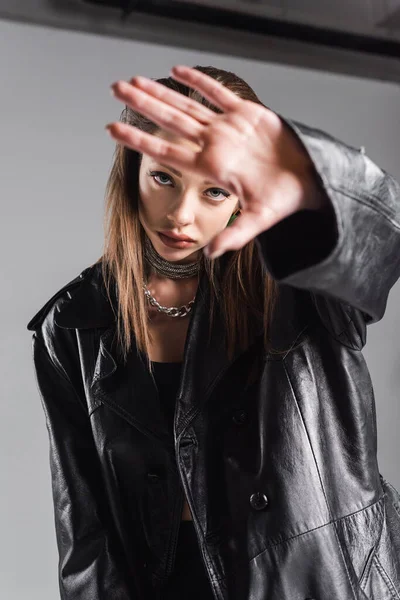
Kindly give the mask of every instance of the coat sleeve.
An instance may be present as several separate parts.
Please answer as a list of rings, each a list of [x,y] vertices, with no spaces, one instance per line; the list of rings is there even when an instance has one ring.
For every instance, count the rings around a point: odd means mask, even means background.
[[[329,134],[291,120],[279,116],[301,143],[313,163],[318,190],[324,197],[326,208],[319,210],[302,210],[291,215],[255,238],[256,246],[267,270],[276,281],[296,287],[309,290],[315,295],[337,300],[357,310],[367,324],[379,321],[384,314],[390,289],[400,276],[400,185],[394,178],[374,163],[365,153],[338,140]]]
[[[98,470],[98,464],[88,416],[81,399],[65,373],[53,361],[44,341],[34,332],[32,342],[35,375],[44,411],[49,439],[49,453],[56,536],[59,558],[58,569],[60,596],[62,600],[135,600],[139,597],[133,589],[133,579],[130,575],[121,552],[117,553],[117,543],[107,523],[109,516]]]

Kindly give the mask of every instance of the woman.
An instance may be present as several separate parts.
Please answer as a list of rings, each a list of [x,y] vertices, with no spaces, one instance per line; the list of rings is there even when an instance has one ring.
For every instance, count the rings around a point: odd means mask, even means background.
[[[321,131],[290,121],[269,110],[242,79],[227,71],[199,66],[173,68],[172,77],[155,81],[141,77],[112,85],[114,96],[126,105],[121,122],[110,124],[109,131],[118,144],[107,190],[108,222],[103,256],[50,298],[27,326],[32,332],[35,369],[50,438],[52,484],[58,549],[60,593],[63,600],[207,599],[330,600],[400,598],[400,495],[380,474],[377,462],[375,402],[370,376],[362,354],[367,325],[383,318],[388,294],[400,274],[400,185],[361,152]]]

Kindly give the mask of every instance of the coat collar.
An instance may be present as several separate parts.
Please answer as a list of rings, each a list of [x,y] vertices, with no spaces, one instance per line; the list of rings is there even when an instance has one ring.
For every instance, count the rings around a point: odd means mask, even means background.
[[[110,290],[111,302],[108,296],[102,274],[102,263],[100,261],[84,269],[80,275],[81,282],[77,290],[69,301],[63,305],[55,317],[55,324],[62,328],[69,329],[107,328],[116,326],[118,306],[115,292],[112,285]],[[308,322],[310,318],[309,311],[305,310],[305,303],[300,306],[300,302],[310,293],[280,283],[278,290],[278,298],[273,320],[271,324],[270,337],[272,345],[275,349],[280,350],[294,342],[299,333]],[[208,320],[209,311],[210,291],[207,278],[204,273],[200,278],[198,290],[192,312],[191,320],[195,322],[189,326],[188,335],[198,333],[197,328]],[[255,336],[261,334],[262,324],[261,320],[255,327]],[[225,253],[222,258],[226,258],[229,253]],[[226,259],[222,264],[222,270],[226,263]]]
[[[144,357],[137,349],[134,343],[126,365],[119,360],[115,343],[117,304],[115,293],[108,299],[99,262],[84,270],[81,275],[83,280],[69,302],[65,303],[55,317],[56,324],[61,328],[74,329],[106,328],[100,337],[100,344],[91,385],[93,395],[143,431],[162,439],[167,445],[171,443],[165,421],[154,416],[163,412],[159,409],[156,386],[144,361]],[[215,320],[210,342],[208,336],[210,309],[210,288],[207,277],[204,272],[200,279],[195,301],[191,314],[185,345],[180,384],[178,389],[175,419],[175,434],[177,438],[188,427],[222,376],[244,354],[237,344],[232,359],[228,358],[223,344],[224,324],[219,314]],[[288,286],[280,286],[278,300],[269,336],[275,349],[281,350],[295,344],[300,334],[307,326],[307,319],[295,299],[295,289]],[[261,343],[263,331],[261,322],[254,324],[252,345]],[[145,390],[146,403],[133,401],[135,390]],[[241,377],[239,367],[230,371],[234,377]],[[130,387],[131,376],[134,372],[135,387]]]
[[[65,304],[55,316],[55,323],[60,327],[67,329],[81,329],[100,328],[113,326],[116,322],[117,308],[117,301],[112,286],[110,291],[111,301],[108,299],[107,292],[102,275],[102,262],[100,261],[85,269],[80,276],[82,280],[77,290],[73,295],[70,301]]]

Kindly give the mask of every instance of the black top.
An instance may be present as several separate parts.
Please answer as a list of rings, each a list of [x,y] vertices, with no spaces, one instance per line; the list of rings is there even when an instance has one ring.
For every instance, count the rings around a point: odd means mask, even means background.
[[[214,598],[201,555],[193,522],[189,521],[181,521],[174,570],[171,575],[164,590],[161,600],[198,600],[214,600]],[[161,406],[165,413],[172,432],[176,398],[181,375],[182,362],[153,362],[153,372],[159,394]]]
[[[153,371],[159,394],[161,407],[165,414],[170,425],[170,431],[173,431],[173,423],[175,408],[176,395],[177,395],[182,365],[182,362],[156,362],[152,361]]]

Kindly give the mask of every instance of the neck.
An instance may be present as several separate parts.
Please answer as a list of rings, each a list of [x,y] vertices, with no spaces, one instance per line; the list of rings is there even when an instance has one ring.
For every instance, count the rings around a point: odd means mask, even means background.
[[[163,257],[156,251],[149,238],[146,235],[144,247],[144,254],[145,264],[147,268],[147,272],[146,276],[149,276],[152,271],[166,278],[175,279],[173,280],[191,278],[198,275],[203,265],[203,257],[201,256],[197,261],[185,263],[169,261]]]

